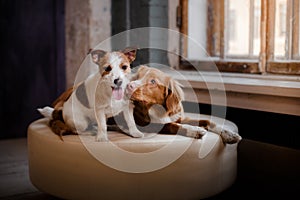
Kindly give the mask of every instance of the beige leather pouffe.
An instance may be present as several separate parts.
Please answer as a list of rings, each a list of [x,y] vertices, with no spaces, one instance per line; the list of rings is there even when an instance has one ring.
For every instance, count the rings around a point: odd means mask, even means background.
[[[232,185],[235,181],[237,168],[237,144],[229,145],[224,145],[219,135],[209,132],[200,139],[194,139],[181,136],[153,134],[146,134],[145,138],[139,139],[132,138],[124,134],[116,132],[108,132],[110,142],[95,142],[95,137],[90,135],[80,136],[64,136],[64,142],[48,128],[46,119],[40,119],[31,123],[28,128],[29,171],[31,182],[41,191],[65,199],[153,199],[157,200],[164,199],[197,199],[206,198],[218,194]],[[236,125],[225,119],[225,126],[237,131]],[[201,118],[208,118],[211,116],[201,116]]]

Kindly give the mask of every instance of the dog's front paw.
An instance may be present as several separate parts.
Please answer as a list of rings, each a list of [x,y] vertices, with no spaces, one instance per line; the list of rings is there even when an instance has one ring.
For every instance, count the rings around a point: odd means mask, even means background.
[[[186,136],[191,137],[197,139],[201,138],[201,137],[207,133],[207,130],[205,128],[201,127],[195,126],[185,124],[181,126],[183,127],[182,128],[186,129]]]
[[[131,133],[131,136],[135,138],[143,138],[144,136],[144,134],[142,132],[138,131]]]
[[[222,129],[224,130],[222,130],[220,135],[224,143],[231,144],[238,143],[242,138],[239,134],[230,130]]]
[[[109,141],[107,135],[105,134],[99,134],[99,132],[96,136],[96,142],[108,142]]]
[[[132,137],[136,138],[140,138],[144,137],[144,134],[136,128],[134,128],[130,130],[129,133]]]

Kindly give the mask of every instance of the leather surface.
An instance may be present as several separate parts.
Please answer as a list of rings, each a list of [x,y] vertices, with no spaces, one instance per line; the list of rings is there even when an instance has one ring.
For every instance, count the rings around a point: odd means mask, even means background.
[[[66,199],[196,199],[205,198],[216,194],[226,189],[235,181],[237,166],[237,144],[229,145],[224,145],[219,136],[214,133],[209,132],[201,139],[194,139],[181,136],[152,134],[147,134],[143,139],[136,139],[118,132],[108,132],[109,143],[95,142],[95,137],[87,135],[83,136],[65,136],[62,142],[57,135],[53,134],[47,125],[47,119],[40,119],[30,124],[28,132],[29,172],[32,183],[40,190],[58,197]],[[224,120],[225,125],[237,131],[235,124]],[[210,116],[201,116],[201,118],[210,118]],[[217,119],[222,124],[222,119]]]

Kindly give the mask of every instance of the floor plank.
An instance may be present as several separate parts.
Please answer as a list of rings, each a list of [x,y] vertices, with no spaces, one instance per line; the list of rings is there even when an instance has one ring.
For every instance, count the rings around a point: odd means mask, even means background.
[[[44,194],[40,192],[31,184],[28,172],[28,161],[27,142],[27,138],[20,138],[18,139],[0,140],[0,199],[33,199],[36,197],[45,197],[42,199],[47,199]],[[42,198],[36,198],[37,200]]]

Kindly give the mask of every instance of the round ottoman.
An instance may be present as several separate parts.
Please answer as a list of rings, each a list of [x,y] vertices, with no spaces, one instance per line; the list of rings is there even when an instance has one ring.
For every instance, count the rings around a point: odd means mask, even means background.
[[[41,191],[65,199],[192,199],[198,199],[210,197],[223,191],[232,185],[236,178],[237,166],[237,144],[224,145],[218,134],[209,132],[199,140],[181,136],[154,134],[147,134],[143,139],[136,139],[121,133],[110,131],[108,135],[110,142],[95,142],[95,137],[90,135],[78,136],[74,135],[64,136],[64,141],[60,140],[58,136],[51,132],[46,119],[40,119],[31,123],[28,128],[29,173],[31,182]],[[229,121],[214,117],[214,121],[237,131],[236,125]],[[211,116],[200,115],[203,120]],[[188,117],[199,118],[199,116],[192,114]]]

